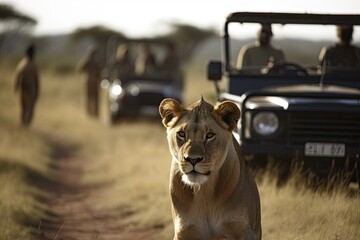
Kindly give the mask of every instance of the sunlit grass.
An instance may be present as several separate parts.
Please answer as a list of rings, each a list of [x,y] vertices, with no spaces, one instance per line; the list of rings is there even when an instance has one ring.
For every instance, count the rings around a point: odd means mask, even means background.
[[[48,169],[50,149],[38,133],[19,126],[19,120],[18,99],[13,90],[12,76],[6,71],[2,71],[2,80],[0,83],[0,105],[1,103],[0,112],[0,239],[28,239],[34,231],[34,227],[39,223],[45,208],[39,201],[39,199],[47,196],[37,188],[35,184],[38,179],[50,179]]]
[[[350,196],[349,190],[343,188],[335,189],[330,192],[318,192],[306,187],[302,184],[296,183],[296,176],[292,178],[288,184],[281,188],[277,188],[274,180],[268,176],[259,184],[259,189],[261,197],[263,231],[264,239],[300,239],[327,239],[331,240],[340,239],[357,239],[360,233],[359,227],[360,221],[360,203],[357,192],[354,196]]]

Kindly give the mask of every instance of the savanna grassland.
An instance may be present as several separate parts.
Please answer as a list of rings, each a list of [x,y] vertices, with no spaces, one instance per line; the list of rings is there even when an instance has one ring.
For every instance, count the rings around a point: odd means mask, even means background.
[[[12,68],[2,66],[0,82],[0,239],[8,240],[19,239],[37,239],[39,224],[49,210],[46,202],[51,196],[42,186],[46,183],[54,183],[53,170],[51,166],[54,159],[53,146],[49,138],[55,138],[68,145],[74,146],[75,154],[90,160],[83,163],[84,171],[80,181],[89,184],[101,184],[94,208],[100,211],[110,211],[134,228],[153,228],[160,229],[160,239],[172,239],[172,224],[168,191],[168,181],[170,158],[164,128],[160,122],[124,122],[112,127],[106,126],[102,120],[89,118],[84,114],[83,107],[80,76],[74,73],[60,75],[45,71],[41,71],[41,95],[36,109],[33,123],[29,129],[21,127],[19,123],[19,107],[18,96],[13,92]],[[279,190],[272,178],[266,177],[258,181],[262,208],[263,239],[270,240],[357,240],[360,235],[360,198],[358,190],[339,189],[329,192],[315,192],[291,181]],[[213,85],[205,80],[205,68],[197,69],[187,69],[186,78],[186,104],[199,99],[201,95],[210,102],[214,102]]]

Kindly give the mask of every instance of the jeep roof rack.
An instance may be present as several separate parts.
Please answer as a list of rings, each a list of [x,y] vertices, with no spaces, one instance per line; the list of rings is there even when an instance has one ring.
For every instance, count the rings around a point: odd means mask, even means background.
[[[308,24],[331,25],[360,25],[360,15],[350,14],[323,14],[301,13],[286,13],[264,12],[235,12],[230,14],[227,18],[226,23],[234,22],[247,23],[266,23],[289,24]]]

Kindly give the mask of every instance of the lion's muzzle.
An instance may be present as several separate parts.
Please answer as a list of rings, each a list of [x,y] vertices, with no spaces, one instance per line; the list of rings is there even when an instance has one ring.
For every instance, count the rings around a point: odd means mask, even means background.
[[[198,163],[202,161],[205,158],[202,156],[192,156],[186,155],[185,157],[184,155],[184,160],[187,162],[191,163],[194,166]]]

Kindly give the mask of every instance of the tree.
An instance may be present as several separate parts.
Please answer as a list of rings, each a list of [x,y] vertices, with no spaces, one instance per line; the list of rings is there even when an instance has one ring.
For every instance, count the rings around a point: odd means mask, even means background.
[[[6,4],[0,4],[0,51],[1,55],[2,55],[4,51],[8,51],[8,49],[3,47],[5,39],[9,37],[11,43],[12,41],[11,37],[13,34],[11,33],[24,32],[27,34],[26,32],[31,29],[31,27],[35,25],[37,22],[35,19],[20,12],[16,10],[11,6]]]
[[[103,26],[97,25],[87,28],[79,28],[72,33],[71,37],[73,41],[78,41],[84,38],[90,38],[97,44],[101,45],[106,44],[107,40],[112,36],[116,36],[120,38],[125,38],[125,36],[121,33],[115,31],[105,27]]]
[[[82,40],[86,39],[90,39],[91,42],[92,40],[92,44],[96,45],[100,53],[100,58],[102,58],[102,61],[106,62],[105,55],[106,49],[108,42],[108,41],[111,37],[115,37],[121,39],[126,39],[126,38],[122,33],[118,32],[115,31],[103,26],[98,25],[87,28],[79,28],[72,33],[71,35],[71,39],[73,43],[76,43]]]
[[[161,38],[173,40],[177,45],[181,54],[181,58],[184,60],[188,60],[192,55],[196,47],[203,42],[211,37],[217,36],[217,35],[214,29],[204,29],[189,25],[177,23],[171,24],[172,31],[168,34],[161,36],[156,37],[160,39]]]
[[[35,19],[20,12],[16,10],[11,6],[6,4],[0,4],[0,32],[4,32],[16,29],[20,29],[24,27],[30,27],[36,24],[37,22]]]

